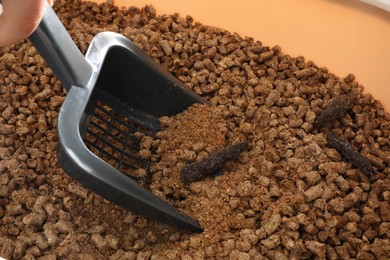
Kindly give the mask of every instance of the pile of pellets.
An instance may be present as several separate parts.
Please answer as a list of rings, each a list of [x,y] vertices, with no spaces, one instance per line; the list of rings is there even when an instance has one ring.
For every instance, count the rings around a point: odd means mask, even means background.
[[[190,16],[160,15],[150,6],[142,8],[119,8],[111,3],[98,4],[74,0],[56,0],[54,9],[82,52],[86,51],[94,35],[103,31],[116,31],[132,40],[151,57],[190,88],[207,100],[209,104],[195,105],[174,116],[161,118],[161,130],[155,139],[143,137],[140,155],[151,160],[151,182],[148,188],[155,194],[199,221],[204,229],[203,233],[191,233],[148,220],[125,210],[101,198],[68,177],[58,165],[56,154],[58,113],[66,95],[62,86],[28,41],[0,50],[0,256],[7,259],[261,259],[386,259],[390,254],[390,115],[385,112],[381,104],[363,90],[352,74],[342,78],[304,58],[285,55],[279,46],[267,47],[259,41],[195,22]],[[215,175],[190,183],[183,183],[181,173],[184,167],[226,146],[244,141],[247,146],[237,159],[226,163]],[[328,144],[327,133],[336,135],[351,144],[354,149],[370,161],[376,172],[366,174]],[[351,93],[356,97],[351,107],[336,120],[332,120],[319,128],[313,127],[315,120],[331,103],[335,97]]]

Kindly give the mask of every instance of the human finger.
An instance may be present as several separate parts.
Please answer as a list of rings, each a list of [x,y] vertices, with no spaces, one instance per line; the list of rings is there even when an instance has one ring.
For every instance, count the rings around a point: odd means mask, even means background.
[[[44,11],[46,0],[3,0],[2,3],[3,8],[3,12],[0,17],[0,46],[7,46],[12,44],[17,43],[28,37],[38,26],[42,18]],[[50,0],[52,5],[53,0]]]

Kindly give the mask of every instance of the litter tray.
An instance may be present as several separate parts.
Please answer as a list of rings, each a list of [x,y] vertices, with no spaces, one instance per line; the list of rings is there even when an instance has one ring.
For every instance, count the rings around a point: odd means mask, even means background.
[[[390,111],[390,94],[388,87],[390,80],[390,59],[384,57],[390,57],[390,0],[345,0],[341,1],[333,0],[296,0],[292,1],[276,0],[272,1],[262,0],[246,0],[238,2],[231,0],[199,0],[195,1],[159,0],[115,0],[114,4],[118,6],[136,6],[141,8],[148,4],[154,6],[158,14],[169,14],[178,13],[183,17],[190,14],[196,22],[200,22],[205,25],[213,26],[238,33],[242,36],[248,36],[260,41],[265,45],[270,46],[278,45],[282,47],[282,51],[292,56],[302,56],[313,61],[319,66],[324,66],[341,78],[351,73],[355,75],[357,81],[365,87],[365,92],[370,93],[384,105],[386,111]],[[105,0],[98,0],[94,2],[105,2]]]

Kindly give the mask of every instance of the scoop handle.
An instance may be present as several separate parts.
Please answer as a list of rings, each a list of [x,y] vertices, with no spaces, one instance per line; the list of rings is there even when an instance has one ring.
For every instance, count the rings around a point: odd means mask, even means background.
[[[55,75],[67,90],[69,91],[72,86],[76,86],[81,87],[86,86],[93,73],[92,67],[77,47],[51,6],[47,2],[44,15],[38,27],[33,34],[29,36],[29,39],[52,70]]]
[[[370,4],[387,11],[390,12],[390,0],[360,0],[360,1]]]

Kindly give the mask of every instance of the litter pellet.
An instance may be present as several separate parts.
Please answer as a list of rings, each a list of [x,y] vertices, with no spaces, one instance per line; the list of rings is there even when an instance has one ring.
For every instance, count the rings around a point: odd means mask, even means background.
[[[306,191],[305,192],[304,194],[305,200],[307,203],[313,201],[318,198],[321,197],[324,191],[324,190],[321,183],[314,186],[313,186]]]
[[[335,134],[331,133],[327,133],[327,140],[328,144],[330,147],[335,149],[340,153],[347,158],[348,161],[352,162],[353,165],[359,169],[364,173],[368,174],[372,174],[376,172],[370,161],[359,153],[356,149],[352,147],[352,145]]]
[[[334,98],[333,100],[328,106],[316,119],[313,124],[313,128],[319,129],[323,127],[328,123],[333,121],[334,120],[339,119],[350,109],[351,109],[356,99],[356,95],[352,94],[348,94],[350,95],[342,95]]]
[[[299,79],[305,77],[309,77],[315,75],[317,73],[317,69],[313,67],[309,67],[311,68],[307,68],[294,72],[295,76]]]
[[[247,143],[241,143],[232,145],[213,153],[201,160],[190,164],[183,169],[182,174],[183,179],[184,183],[190,183],[198,181],[214,173],[223,166],[224,162],[231,160],[235,160],[239,156],[241,152],[247,149]]]
[[[274,52],[271,50],[260,54],[259,61],[262,62],[263,62],[273,57],[274,56]]]

